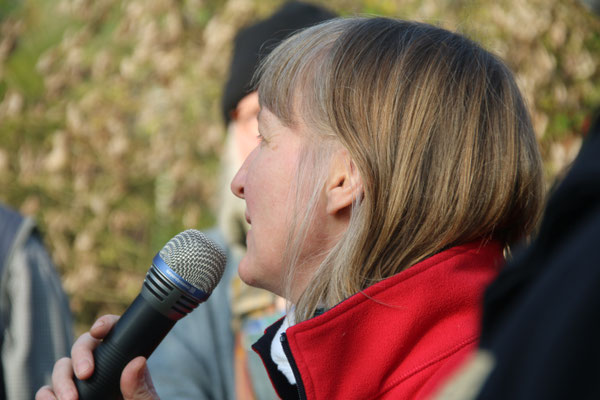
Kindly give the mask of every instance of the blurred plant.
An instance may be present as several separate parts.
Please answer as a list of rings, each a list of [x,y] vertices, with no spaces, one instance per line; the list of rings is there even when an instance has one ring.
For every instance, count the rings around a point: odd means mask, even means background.
[[[224,131],[220,113],[220,97],[230,58],[231,42],[238,28],[271,12],[282,0],[59,0],[0,1],[0,169],[1,199],[38,219],[64,279],[79,325],[86,328],[100,312],[120,313],[138,291],[153,254],[176,233],[186,228],[205,228],[214,223],[213,211],[217,204],[217,171]],[[504,58],[517,75],[531,109],[550,180],[569,163],[579,149],[582,124],[600,102],[600,22],[573,0],[501,0],[494,2],[471,0],[329,0],[315,1],[344,14],[381,14],[429,22],[464,32]]]

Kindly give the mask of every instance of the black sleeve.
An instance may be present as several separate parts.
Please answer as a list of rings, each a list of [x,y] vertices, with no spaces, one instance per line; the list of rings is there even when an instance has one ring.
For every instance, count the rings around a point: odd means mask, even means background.
[[[515,257],[486,292],[481,343],[481,349],[491,352],[495,362],[495,366],[479,394],[478,399],[600,399],[600,240],[600,124],[596,123],[567,177],[552,195],[537,238],[531,245]]]

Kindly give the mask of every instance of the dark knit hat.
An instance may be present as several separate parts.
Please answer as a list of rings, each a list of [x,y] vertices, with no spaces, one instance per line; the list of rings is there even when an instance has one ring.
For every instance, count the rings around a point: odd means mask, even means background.
[[[260,61],[267,55],[283,40],[298,30],[335,17],[334,13],[322,7],[296,1],[288,1],[272,16],[251,26],[244,28],[237,33],[234,44],[234,51],[228,81],[225,87],[222,103],[225,122],[229,122],[231,118],[231,112],[236,108],[239,101],[252,90],[250,85],[254,73]]]

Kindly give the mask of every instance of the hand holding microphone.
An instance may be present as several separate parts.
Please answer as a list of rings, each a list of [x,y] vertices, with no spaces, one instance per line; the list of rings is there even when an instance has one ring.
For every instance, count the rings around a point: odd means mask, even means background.
[[[145,362],[141,357],[147,358],[178,320],[182,318],[207,299],[222,276],[226,259],[222,250],[197,230],[187,230],[172,238],[155,257],[144,281],[141,292],[121,317],[107,316],[100,318],[89,332],[79,337],[72,350],[73,361],[67,358],[59,360],[55,365],[52,378],[53,388],[43,387],[36,395],[36,400],[53,399],[57,395],[61,398],[86,400],[119,398],[121,382],[127,399],[156,399],[154,392],[143,387],[149,384]],[[80,379],[73,381],[73,368]],[[142,397],[135,397],[135,391],[144,392]]]
[[[104,315],[97,320],[89,331],[78,338],[72,349],[72,358],[62,358],[55,363],[52,375],[52,386],[44,386],[37,392],[35,400],[75,400],[80,398],[77,392],[74,380],[74,370],[78,379],[87,380],[93,374],[95,361],[92,351],[99,345],[119,319],[118,315]],[[137,357],[128,364],[122,372],[120,386],[124,400],[160,400],[155,391],[146,364],[145,358]]]

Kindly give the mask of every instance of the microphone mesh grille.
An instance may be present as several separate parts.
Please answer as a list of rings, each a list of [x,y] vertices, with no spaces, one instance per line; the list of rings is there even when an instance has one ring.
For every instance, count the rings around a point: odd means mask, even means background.
[[[226,255],[215,243],[198,230],[191,229],[180,233],[171,239],[163,248],[160,252],[160,256],[167,265],[189,283],[206,293],[210,294],[217,285],[223,274],[226,262]]]

